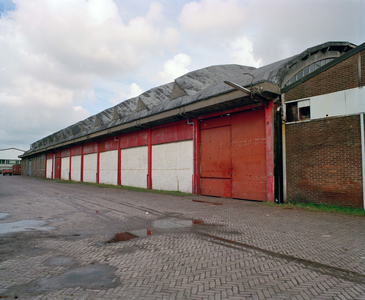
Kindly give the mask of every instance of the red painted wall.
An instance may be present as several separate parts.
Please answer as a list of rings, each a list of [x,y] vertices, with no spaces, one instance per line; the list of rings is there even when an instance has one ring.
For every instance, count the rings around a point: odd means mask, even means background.
[[[125,134],[119,137],[120,141],[120,146],[122,149],[127,148],[147,145],[148,134],[148,130],[140,130],[142,131],[138,131]]]
[[[99,151],[102,152],[110,151],[114,150],[118,150],[119,142],[114,140],[114,137],[100,142],[99,143]]]
[[[193,129],[191,125],[187,124],[187,121],[184,120],[184,121],[180,123],[162,127],[156,129],[152,129],[152,145],[178,141],[193,139]]]

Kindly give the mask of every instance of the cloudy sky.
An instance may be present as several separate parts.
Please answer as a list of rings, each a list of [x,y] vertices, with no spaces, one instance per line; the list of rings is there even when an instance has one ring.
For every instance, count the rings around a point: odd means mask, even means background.
[[[12,147],[28,150],[31,143],[63,128],[161,84],[167,83],[188,72],[213,65],[233,63],[258,67],[299,53],[310,47],[329,41],[348,41],[358,45],[365,42],[365,0],[195,0],[162,0],[158,1],[140,0],[0,0],[0,149]]]

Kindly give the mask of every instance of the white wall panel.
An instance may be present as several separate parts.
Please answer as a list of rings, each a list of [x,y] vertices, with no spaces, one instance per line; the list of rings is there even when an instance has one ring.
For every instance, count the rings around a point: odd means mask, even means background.
[[[99,181],[100,183],[117,185],[117,180],[118,158],[118,150],[112,150],[114,151],[101,152],[100,155],[100,170]]]
[[[70,158],[68,157],[65,157],[61,158],[61,179],[64,180],[69,180],[69,166]]]
[[[52,174],[53,160],[51,159],[47,159],[47,168],[46,172],[47,174],[47,178],[52,178]]]
[[[80,181],[81,179],[81,155],[76,155],[78,156],[72,156],[71,161],[71,180],[76,181]]]
[[[136,147],[134,148],[122,149],[121,159],[122,157],[121,172],[121,184],[127,186],[139,187],[143,188],[147,188],[147,182],[148,160],[148,146],[143,146],[141,147]]]
[[[176,190],[184,192],[191,193],[192,189],[193,161],[193,140],[184,141],[157,145],[152,146],[152,185],[153,189],[170,190]]]
[[[337,116],[349,115],[353,114],[357,114],[365,112],[365,89],[356,88],[343,91],[312,97],[311,96],[310,101],[311,119],[316,119]]]
[[[97,153],[94,153],[90,154],[84,155],[84,166],[83,181],[85,182],[96,183],[97,162]]]

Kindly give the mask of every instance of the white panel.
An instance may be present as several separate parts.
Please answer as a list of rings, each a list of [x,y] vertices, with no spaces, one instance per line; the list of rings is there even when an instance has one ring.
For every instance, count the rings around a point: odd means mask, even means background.
[[[47,171],[46,169],[47,174],[47,178],[52,178],[52,172],[53,160],[51,159],[47,159]]]
[[[81,179],[81,155],[76,155],[78,156],[72,156],[71,161],[71,180],[76,181],[80,181]]]
[[[118,158],[118,150],[114,150],[114,151],[101,152],[100,155],[100,160],[99,181],[100,183],[117,185],[117,180]]]
[[[310,98],[311,104],[311,119],[315,119],[329,117],[337,116],[346,114],[345,105],[345,95],[344,90],[340,92],[334,93],[313,97]]]
[[[358,88],[354,89],[348,90],[345,91],[346,105],[346,114],[356,114],[365,112],[365,88]]]
[[[298,104],[298,108],[305,107],[311,106],[310,105],[310,100],[306,100],[302,101],[299,101]]]
[[[121,180],[122,185],[136,187],[147,188],[148,154],[148,149],[147,145],[142,147],[138,147],[125,149],[122,149],[122,153],[121,155],[122,159],[121,172]]]
[[[184,192],[191,193],[192,189],[193,163],[193,140],[184,141],[157,145],[152,146],[152,183],[153,189],[168,190],[176,190]]]
[[[61,179],[64,180],[69,180],[69,164],[70,160],[69,157],[63,157],[65,158],[61,158]]]
[[[84,155],[84,166],[83,181],[85,182],[96,183],[97,163],[97,153],[94,153],[90,154]]]
[[[344,91],[341,91],[324,95],[312,97],[311,96],[310,101],[311,119],[316,119],[336,116],[340,116],[360,113],[365,112],[365,89],[363,88],[361,89],[357,88]]]

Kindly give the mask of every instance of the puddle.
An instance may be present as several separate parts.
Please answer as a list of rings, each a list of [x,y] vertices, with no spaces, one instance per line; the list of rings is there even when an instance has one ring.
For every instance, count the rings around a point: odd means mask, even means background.
[[[203,221],[199,220],[190,220],[175,218],[168,218],[164,219],[160,219],[153,222],[152,229],[142,229],[125,232],[120,233],[116,234],[113,238],[104,243],[114,243],[123,241],[127,241],[136,238],[145,237],[152,234],[154,230],[153,229],[159,230],[170,229],[188,228],[194,225],[203,224]]]
[[[21,221],[10,223],[1,223],[0,226],[0,234],[14,233],[28,231],[50,231],[55,229],[55,227],[43,227],[49,223],[47,221],[29,220],[23,220]]]
[[[136,238],[140,237],[144,237],[152,234],[151,230],[147,229],[141,229],[137,230],[126,232],[116,234],[112,239],[106,242],[107,243],[114,243],[122,241],[127,241]]]
[[[11,215],[8,213],[0,213],[0,219],[3,219]]]
[[[71,266],[76,264],[75,260],[72,258],[64,256],[56,256],[58,257],[53,257],[48,259],[43,262],[44,265],[51,266]]]
[[[223,205],[223,203],[212,202],[199,200],[191,200],[194,202],[204,203],[216,205]]]
[[[116,268],[108,265],[91,265],[70,269],[66,271],[61,275],[47,278],[42,278],[21,286],[14,286],[10,288],[9,292],[15,291],[17,295],[24,293],[39,294],[49,291],[53,291],[62,289],[80,287],[86,289],[108,289],[117,287],[120,283],[119,278],[114,275]]]
[[[157,220],[153,222],[153,227],[163,229],[169,229],[180,228],[189,227],[193,225],[201,224],[204,223],[200,220],[187,220],[175,218],[166,218],[168,219],[163,219]]]

